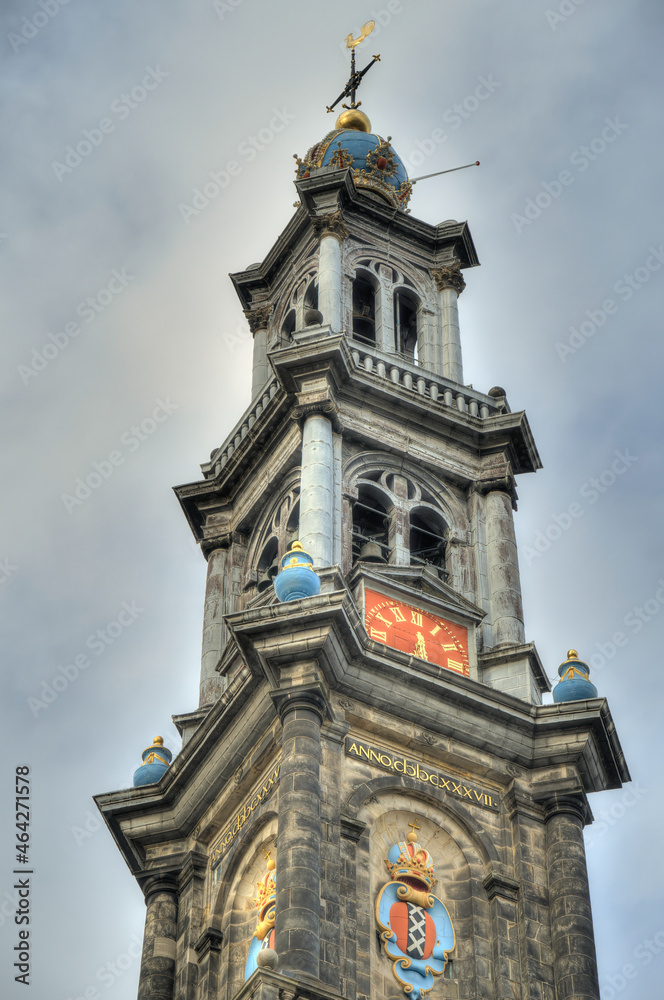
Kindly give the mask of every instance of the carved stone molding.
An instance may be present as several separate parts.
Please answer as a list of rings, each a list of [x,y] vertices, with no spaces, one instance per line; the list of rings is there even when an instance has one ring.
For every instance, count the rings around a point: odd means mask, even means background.
[[[484,887],[490,900],[497,896],[510,901],[516,901],[518,897],[520,887],[517,881],[503,872],[492,870],[487,874],[483,880]]]
[[[366,828],[366,823],[351,818],[342,816],[340,819],[340,829],[341,837],[345,839],[358,843]]]
[[[269,316],[271,315],[273,307],[269,304],[253,307],[255,308],[243,310],[244,314],[248,321],[251,333],[254,335],[260,330],[267,329]]]
[[[320,216],[313,216],[311,219],[315,234],[320,239],[330,236],[335,237],[340,243],[348,237],[349,232],[344,222],[342,212],[339,210],[336,212]]]
[[[222,947],[223,937],[222,932],[210,925],[201,935],[194,945],[194,950],[201,961],[211,951],[220,952]]]
[[[204,879],[206,874],[208,861],[207,856],[201,852],[193,850],[189,853],[184,862],[178,878],[180,892],[183,892],[189,883],[195,878]]]
[[[433,268],[430,272],[436,283],[437,290],[442,291],[447,288],[453,288],[459,296],[466,286],[465,280],[462,275],[459,262],[455,260],[452,264],[443,266],[439,268]]]

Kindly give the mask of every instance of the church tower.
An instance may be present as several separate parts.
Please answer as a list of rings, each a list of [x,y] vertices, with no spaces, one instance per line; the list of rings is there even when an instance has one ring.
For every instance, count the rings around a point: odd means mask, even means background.
[[[464,383],[458,303],[471,269],[479,263],[468,225],[451,220],[433,226],[408,214],[411,183],[390,138],[376,135],[355,99],[365,71],[355,71],[353,38],[348,36],[354,64],[342,98],[351,98],[332,130],[296,162],[297,210],[263,261],[231,275],[253,334],[253,379],[250,405],[194,482],[175,491],[207,563],[199,708],[174,717],[183,745],[173,762],[158,738],[146,751],[133,788],[98,796],[96,801],[146,900],[146,919],[138,1000],[361,1000],[511,998],[522,1000],[600,1000],[582,827],[593,820],[587,795],[630,780],[611,714],[573,649],[561,667],[553,704],[541,704],[550,686],[533,642],[525,638],[514,522],[517,476],[538,470],[540,461],[525,413],[511,410],[502,388],[478,391]]]

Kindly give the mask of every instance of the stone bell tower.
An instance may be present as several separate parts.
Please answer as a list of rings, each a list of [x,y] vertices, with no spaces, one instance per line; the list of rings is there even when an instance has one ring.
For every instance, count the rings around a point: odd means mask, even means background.
[[[525,638],[514,524],[517,476],[538,470],[540,462],[525,413],[511,410],[502,388],[481,392],[464,384],[458,304],[469,271],[479,263],[467,223],[448,220],[434,226],[407,213],[411,184],[390,139],[375,134],[354,98],[364,71],[354,70],[343,95],[352,99],[332,130],[296,162],[297,211],[264,260],[231,276],[254,335],[253,380],[250,405],[194,481],[175,490],[208,565],[199,708],[174,718],[183,740],[174,762],[158,740],[146,751],[133,788],[97,796],[97,803],[146,899],[146,923],[138,1000],[296,1000],[395,1000],[406,997],[599,1000],[583,828],[592,818],[587,795],[630,779],[611,715],[573,649],[563,665],[554,704],[541,704],[549,684],[533,642]]]

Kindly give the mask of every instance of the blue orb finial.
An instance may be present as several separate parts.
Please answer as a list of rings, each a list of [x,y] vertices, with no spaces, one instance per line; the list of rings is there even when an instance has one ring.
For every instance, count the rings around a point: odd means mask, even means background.
[[[165,740],[160,736],[156,736],[153,741],[152,745],[144,750],[142,754],[143,762],[135,772],[133,778],[133,786],[141,786],[158,782],[168,769],[172,760],[172,752],[163,745]]]
[[[321,585],[320,579],[313,569],[313,558],[303,550],[302,544],[298,541],[293,541],[290,550],[281,558],[281,570],[276,577],[274,583],[275,592],[279,601],[286,602],[317,595],[320,591]]]
[[[598,697],[597,688],[589,681],[589,666],[578,658],[578,652],[574,649],[569,649],[567,655],[567,659],[560,666],[558,670],[560,680],[553,691],[553,699],[555,703],[560,703]]]

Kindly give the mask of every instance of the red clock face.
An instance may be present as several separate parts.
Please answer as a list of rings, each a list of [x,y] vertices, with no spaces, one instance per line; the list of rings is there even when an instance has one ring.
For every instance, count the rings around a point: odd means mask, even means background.
[[[469,676],[467,629],[421,609],[367,589],[365,593],[365,627],[370,637],[389,646],[463,675]]]

